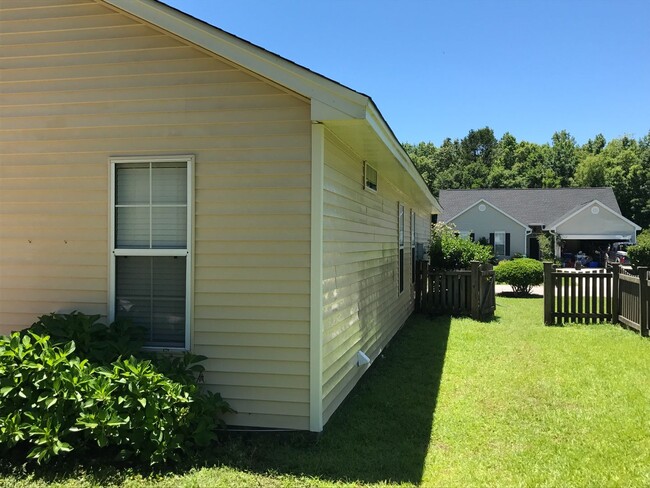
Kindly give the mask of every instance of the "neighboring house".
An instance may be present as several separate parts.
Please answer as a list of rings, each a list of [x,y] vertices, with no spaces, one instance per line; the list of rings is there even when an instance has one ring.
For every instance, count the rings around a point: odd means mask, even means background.
[[[498,258],[507,258],[517,254],[539,258],[539,249],[536,237],[541,232],[549,232],[556,240],[556,256],[560,257],[562,252],[576,253],[582,251],[590,253],[601,252],[614,242],[627,241],[634,242],[639,226],[622,216],[612,188],[512,189],[440,190],[439,200],[444,210],[438,220],[449,223],[453,223],[461,234],[468,235],[476,240],[483,238],[493,245]]]
[[[207,356],[205,382],[224,396],[238,413],[227,418],[229,424],[320,431],[367,368],[362,351],[372,362],[413,311],[415,249],[428,239],[432,214],[440,210],[437,202],[370,98],[161,3],[150,0],[4,0],[0,5],[0,111],[0,334],[28,326],[42,313],[78,311],[102,315],[106,320],[127,316],[148,328],[150,347],[172,351],[188,350]]]

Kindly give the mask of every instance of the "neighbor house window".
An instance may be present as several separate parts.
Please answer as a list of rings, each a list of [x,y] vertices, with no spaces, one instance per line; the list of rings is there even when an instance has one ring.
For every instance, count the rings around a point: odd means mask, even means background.
[[[411,236],[411,266],[412,270],[411,277],[412,278],[411,282],[415,284],[416,278],[416,234],[415,230],[416,224],[416,216],[415,211],[411,210],[410,228]]]
[[[505,232],[494,232],[494,249],[495,255],[500,256],[505,256]]]
[[[493,245],[495,256],[499,257],[510,256],[510,234],[502,231],[494,232],[495,233],[490,234],[490,240]]]
[[[157,348],[189,348],[189,301],[190,288],[192,211],[191,206],[193,156],[157,158],[115,158],[111,160],[112,181],[111,286],[111,318],[127,319],[146,330],[146,346]]]
[[[404,290],[404,227],[404,207],[402,204],[398,204],[398,225],[399,229],[398,232],[399,254],[399,263],[398,267],[399,279],[399,293],[402,293]]]
[[[378,177],[376,169],[368,164],[367,162],[364,162],[364,188],[374,192],[378,191],[377,190],[377,181]]]

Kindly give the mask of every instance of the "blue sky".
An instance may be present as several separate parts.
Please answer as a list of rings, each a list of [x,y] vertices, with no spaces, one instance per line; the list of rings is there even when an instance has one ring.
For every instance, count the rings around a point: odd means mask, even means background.
[[[490,126],[498,138],[507,130],[518,139],[540,143],[549,142],[554,131],[567,129],[581,145],[601,131],[608,140],[627,134],[639,139],[650,131],[650,0],[396,0],[164,0],[166,3],[372,97],[401,142],[431,141],[439,145],[445,137],[462,138],[470,130]]]

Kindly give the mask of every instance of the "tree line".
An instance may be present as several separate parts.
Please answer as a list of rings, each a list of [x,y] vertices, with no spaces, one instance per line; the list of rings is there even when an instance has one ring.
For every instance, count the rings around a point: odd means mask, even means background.
[[[431,142],[402,144],[436,197],[440,189],[513,188],[603,187],[612,186],[623,215],[644,228],[650,227],[650,133],[637,140],[626,136],[608,141],[600,133],[580,147],[567,130],[555,132],[550,143],[538,144],[526,141],[518,141],[511,133],[505,133],[500,140],[496,138],[492,129],[487,127],[471,131],[462,140],[446,138],[439,147]]]

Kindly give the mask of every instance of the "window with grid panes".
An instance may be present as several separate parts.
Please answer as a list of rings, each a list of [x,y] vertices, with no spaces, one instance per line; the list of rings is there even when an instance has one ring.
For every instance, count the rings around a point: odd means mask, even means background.
[[[149,159],[136,158],[132,159],[117,158],[112,160],[113,182],[113,216],[112,245],[113,249],[112,280],[113,287],[112,316],[117,319],[125,318],[146,329],[146,346],[157,348],[188,348],[189,324],[188,289],[190,264],[191,208],[190,204],[192,157]]]

